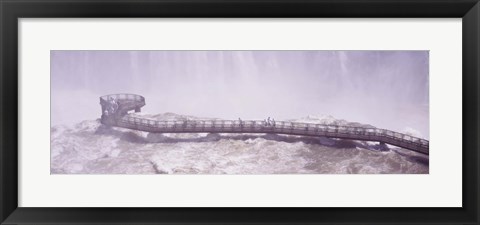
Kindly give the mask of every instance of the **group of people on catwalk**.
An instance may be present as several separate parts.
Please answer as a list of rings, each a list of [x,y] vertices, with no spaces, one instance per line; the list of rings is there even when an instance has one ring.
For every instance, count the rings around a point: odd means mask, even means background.
[[[267,119],[264,119],[263,124],[265,126],[270,126],[274,127],[276,124],[275,120],[272,118],[268,117]],[[238,119],[240,126],[243,126],[245,123],[246,122],[242,121],[239,117]]]

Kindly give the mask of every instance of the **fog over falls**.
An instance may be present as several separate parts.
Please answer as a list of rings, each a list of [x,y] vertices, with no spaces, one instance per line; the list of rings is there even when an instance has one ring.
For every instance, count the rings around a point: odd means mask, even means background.
[[[381,128],[402,132],[416,133],[416,135],[429,140],[429,51],[51,51],[52,125],[75,124],[84,120],[94,120],[100,117],[99,96],[114,93],[131,93],[144,95],[147,104],[142,110],[151,114],[169,112],[202,117],[232,119],[263,119],[267,117],[283,120],[330,115],[340,119],[369,124]]]

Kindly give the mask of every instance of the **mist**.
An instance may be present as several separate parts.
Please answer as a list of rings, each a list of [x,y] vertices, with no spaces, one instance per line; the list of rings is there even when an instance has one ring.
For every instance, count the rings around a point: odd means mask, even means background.
[[[228,119],[263,119],[270,116],[277,120],[296,119],[311,115],[330,115],[338,119],[370,124],[382,128],[402,132],[418,131],[420,137],[429,139],[429,51],[423,51],[51,51],[51,125],[70,125],[100,117],[99,96],[116,93],[132,93],[142,95],[146,98],[146,105],[141,111],[151,114],[170,112],[201,117],[208,117]]]

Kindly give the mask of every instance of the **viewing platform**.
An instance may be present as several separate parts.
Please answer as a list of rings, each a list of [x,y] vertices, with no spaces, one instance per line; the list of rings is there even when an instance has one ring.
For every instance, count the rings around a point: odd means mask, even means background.
[[[260,120],[197,120],[163,121],[135,117],[127,113],[131,111],[140,112],[141,107],[145,106],[145,98],[139,95],[129,94],[113,94],[100,97],[100,102],[102,110],[102,114],[101,123],[107,125],[154,133],[254,133],[277,134],[319,137],[335,138],[377,142],[392,145],[428,155],[429,153],[429,141],[417,137],[384,129],[374,128],[307,123],[276,121],[270,123]]]

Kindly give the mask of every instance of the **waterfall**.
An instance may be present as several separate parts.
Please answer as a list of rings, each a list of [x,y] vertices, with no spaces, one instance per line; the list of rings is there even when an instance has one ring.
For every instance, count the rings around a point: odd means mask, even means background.
[[[383,128],[399,131],[406,129],[419,131],[425,139],[429,137],[429,51],[424,51],[51,51],[52,124],[71,123],[98,117],[98,98],[91,97],[118,92],[130,92],[143,95],[149,100],[145,109],[150,113],[174,112],[181,114],[230,119],[242,118],[261,119],[270,116],[279,119],[293,119],[311,115],[331,115],[335,117],[374,125]]]

